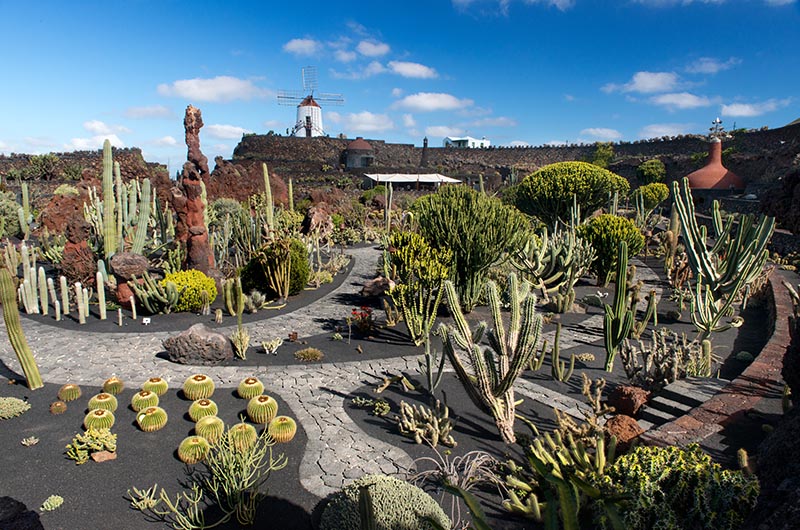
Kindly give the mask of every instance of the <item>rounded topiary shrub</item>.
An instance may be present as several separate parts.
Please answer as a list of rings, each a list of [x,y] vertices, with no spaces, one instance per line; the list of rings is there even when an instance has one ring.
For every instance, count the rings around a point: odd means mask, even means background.
[[[654,183],[663,181],[666,175],[666,169],[664,163],[658,159],[652,159],[644,162],[637,167],[637,176],[643,183]]]
[[[310,274],[310,266],[308,249],[304,243],[296,238],[291,239],[290,253],[291,267],[289,293],[291,295],[295,295],[301,292],[307,284]]]
[[[630,188],[628,181],[619,175],[595,165],[583,162],[560,162],[543,167],[523,180],[516,193],[516,206],[523,212],[538,218],[549,226],[554,227],[558,220],[569,221],[570,211],[575,197],[583,215],[587,216],[608,203],[610,194],[618,192],[620,196],[626,195]]]
[[[451,521],[436,501],[428,494],[418,487],[395,478],[383,475],[367,475],[350,484],[332,496],[322,515],[320,530],[353,530],[361,527],[359,512],[359,486],[368,486],[378,528],[389,530],[413,529],[432,530],[432,526],[422,519],[429,516],[444,528],[451,528]]]
[[[208,294],[208,302],[212,304],[218,294],[214,280],[210,278],[201,271],[192,269],[193,270],[179,271],[167,274],[160,284],[164,285],[168,282],[173,282],[181,294],[175,309],[178,312],[186,312],[199,311],[203,305],[203,301],[201,293],[205,290]]]
[[[577,227],[577,233],[580,237],[589,242],[596,253],[596,258],[592,263],[590,270],[597,276],[598,284],[603,286],[607,285],[611,275],[616,271],[618,251],[620,242],[625,241],[628,247],[628,256],[633,257],[641,251],[645,243],[645,239],[633,221],[629,219],[610,214],[604,214],[592,219],[587,223]]]
[[[649,210],[653,209],[669,197],[669,189],[667,185],[659,182],[655,183],[647,184],[635,189],[632,195],[635,201],[639,195],[643,198],[645,208]]]
[[[242,212],[241,204],[237,200],[230,198],[224,197],[216,200],[210,205],[209,210],[210,225],[217,227],[221,226],[225,223],[227,218],[230,218],[230,223],[237,223]]]
[[[716,463],[695,444],[691,444],[685,449],[674,447],[638,447],[632,452],[619,458],[607,471],[608,477],[630,497],[623,512],[624,528],[632,530],[657,528],[664,530],[699,529],[728,530],[739,528],[754,507],[759,493],[759,485],[756,478],[747,476],[740,471],[726,470]]]

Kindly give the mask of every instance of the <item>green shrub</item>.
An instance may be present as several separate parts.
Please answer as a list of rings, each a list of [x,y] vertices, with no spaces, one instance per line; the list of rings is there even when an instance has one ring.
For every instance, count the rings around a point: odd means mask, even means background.
[[[237,200],[230,198],[219,198],[212,203],[209,208],[209,224],[212,226],[222,226],[229,215],[232,223],[237,222],[242,211],[241,204]]]
[[[383,196],[386,191],[385,185],[379,184],[374,187],[363,192],[360,197],[359,200],[362,204],[369,205],[376,196]]]
[[[255,254],[253,258],[241,269],[240,274],[242,281],[243,292],[248,292],[255,289],[272,299],[278,298],[278,294],[269,285],[264,269],[263,259],[272,259],[285,254],[281,252],[272,252],[267,248],[272,244],[268,243],[265,247]],[[295,295],[302,291],[307,284],[310,273],[310,266],[307,247],[303,242],[297,239],[289,239],[289,258],[291,262],[289,288],[288,295]]]
[[[607,168],[613,159],[614,155],[613,142],[595,142],[595,150],[592,157],[591,164],[592,164],[601,168]]]
[[[444,528],[451,528],[451,521],[436,501],[427,493],[418,487],[395,478],[383,475],[367,475],[350,484],[332,496],[322,515],[320,530],[350,530],[362,528],[359,512],[359,487],[367,485],[371,498],[377,528],[389,530],[433,530],[433,526],[423,519],[428,516]]]
[[[653,209],[669,197],[669,189],[667,185],[659,182],[649,183],[634,190],[633,195],[634,201],[639,194],[644,198],[644,205],[646,209],[651,210]]]
[[[625,528],[632,530],[656,528],[666,530],[696,529],[731,530],[739,528],[756,503],[759,491],[758,479],[746,476],[740,471],[724,470],[695,444],[691,444],[685,449],[674,447],[637,447],[632,453],[619,457],[608,471],[609,478],[631,496],[624,517]]]
[[[20,230],[18,210],[20,206],[14,199],[14,193],[6,192],[8,193],[0,193],[0,237],[13,237],[20,234]]]
[[[464,311],[468,312],[473,309],[483,288],[488,270],[503,259],[506,252],[512,252],[522,244],[529,224],[525,216],[514,208],[503,204],[499,199],[493,198],[464,186],[445,186],[436,193],[421,197],[414,203],[413,208],[422,236],[435,248],[442,250],[449,249],[454,255],[450,274]]]
[[[54,191],[54,195],[71,196],[79,196],[79,191],[75,186],[67,184],[60,184]]]
[[[591,271],[597,276],[598,284],[606,286],[612,274],[616,271],[618,250],[620,242],[626,241],[628,246],[628,256],[634,256],[640,252],[644,246],[645,241],[643,236],[632,220],[609,214],[604,214],[592,219],[587,223],[577,228],[577,234],[590,243],[595,250],[597,256],[591,266]]]
[[[651,183],[662,182],[666,175],[666,169],[664,163],[658,159],[652,159],[644,162],[637,167],[637,176],[639,180],[645,183]]]
[[[589,215],[607,203],[610,195],[616,191],[622,196],[627,194],[630,186],[626,179],[607,170],[586,162],[561,162],[546,166],[525,178],[517,191],[516,205],[522,212],[539,218],[550,227],[555,226],[558,220],[567,221],[569,220],[574,195],[583,215]]]
[[[310,266],[307,247],[303,242],[297,239],[291,239],[290,254],[291,265],[290,278],[289,295],[295,295],[301,292],[307,285],[310,274]]]
[[[167,282],[173,282],[181,294],[174,311],[181,312],[189,312],[198,311],[202,308],[203,302],[201,296],[202,291],[207,291],[209,298],[209,304],[215,300],[217,293],[215,282],[201,271],[192,269],[193,270],[179,271],[168,274],[160,281],[161,285],[166,286]]]

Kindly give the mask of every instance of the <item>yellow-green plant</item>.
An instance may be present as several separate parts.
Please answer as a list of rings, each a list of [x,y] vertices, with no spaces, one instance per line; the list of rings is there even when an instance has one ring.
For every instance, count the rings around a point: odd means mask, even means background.
[[[174,309],[179,312],[188,312],[199,311],[203,306],[203,291],[208,292],[208,304],[212,303],[216,299],[217,293],[215,282],[201,271],[192,268],[191,270],[179,271],[168,274],[160,281],[161,285],[165,287],[170,283],[174,284],[180,292],[179,299]]]
[[[66,456],[70,459],[75,460],[77,465],[87,462],[92,453],[102,451],[115,452],[117,445],[117,435],[112,433],[109,428],[98,428],[90,427],[83,433],[77,434],[69,445],[66,446]]]
[[[618,268],[617,256],[620,243],[625,242],[627,246],[627,251],[630,255],[634,256],[640,252],[644,246],[645,241],[643,236],[632,220],[609,214],[603,214],[576,228],[578,235],[589,242],[596,253],[596,258],[593,262],[590,269],[597,277],[598,285],[606,286],[612,275]]]

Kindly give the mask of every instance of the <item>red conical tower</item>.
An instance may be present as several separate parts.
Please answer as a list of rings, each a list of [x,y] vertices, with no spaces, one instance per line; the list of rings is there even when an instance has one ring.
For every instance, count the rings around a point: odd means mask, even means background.
[[[691,173],[687,176],[690,188],[694,189],[743,190],[745,187],[745,183],[739,176],[725,168],[722,162],[722,146],[720,137],[724,132],[721,127],[721,122],[718,117],[713,123],[714,125],[711,130],[711,140],[706,165],[700,169]]]

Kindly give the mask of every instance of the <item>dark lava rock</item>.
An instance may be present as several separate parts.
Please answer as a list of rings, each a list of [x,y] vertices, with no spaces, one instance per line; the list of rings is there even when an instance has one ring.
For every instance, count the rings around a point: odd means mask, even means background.
[[[143,274],[148,270],[149,262],[145,256],[139,254],[127,252],[114,254],[110,261],[111,271],[116,275],[126,281],[131,280],[134,275],[138,278],[142,278]]]
[[[182,364],[211,366],[219,364],[233,357],[233,351],[231,342],[226,336],[209,328],[204,324],[200,323],[194,325],[177,335],[167,338],[162,343],[171,361]]]
[[[40,521],[39,516],[35,511],[27,509],[26,505],[8,496],[4,496],[0,498],[0,527],[4,530],[44,530],[44,527]]]

